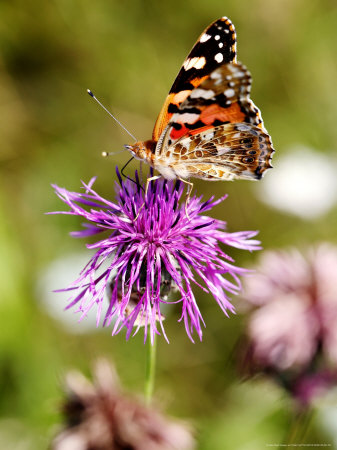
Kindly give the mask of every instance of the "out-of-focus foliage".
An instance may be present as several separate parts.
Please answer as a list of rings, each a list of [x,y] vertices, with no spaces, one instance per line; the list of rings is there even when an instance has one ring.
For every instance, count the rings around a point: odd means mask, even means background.
[[[111,338],[108,330],[79,335],[82,326],[73,315],[73,334],[46,313],[46,293],[61,286],[49,275],[47,286],[41,289],[41,281],[53,261],[83,251],[84,242],[68,238],[67,232],[79,228],[78,220],[59,216],[45,216],[44,212],[63,208],[49,185],[53,183],[75,190],[82,181],[98,175],[96,189],[106,197],[113,195],[114,165],[124,165],[129,156],[124,150],[106,161],[99,156],[102,151],[121,151],[130,138],[85,94],[89,87],[139,139],[148,139],[157,114],[183,59],[202,30],[214,19],[226,15],[234,22],[238,37],[238,59],[247,65],[253,76],[252,98],[262,111],[266,127],[272,136],[275,148],[274,165],[297,144],[335,158],[337,137],[336,44],[337,4],[334,0],[210,1],[193,0],[163,2],[142,0],[124,1],[8,0],[0,3],[0,130],[1,138],[0,161],[0,246],[1,250],[0,341],[0,443],[2,448],[45,449],[60,420],[58,409],[61,397],[60,380],[67,369],[75,367],[87,373],[93,359],[103,355],[114,360],[124,384],[134,391],[143,390],[144,351],[141,335],[126,343],[123,335]],[[239,384],[235,366],[235,345],[242,331],[244,319],[237,316],[226,319],[212,299],[200,292],[199,299],[207,325],[202,343],[190,344],[182,327],[176,325],[177,315],[168,317],[166,326],[171,343],[160,342],[156,397],[173,416],[191,418],[199,431],[200,449],[260,449],[273,442],[280,442],[286,433],[290,413],[289,402],[278,389],[262,383]],[[229,200],[215,211],[216,216],[228,222],[230,230],[259,229],[264,248],[296,246],[323,240],[336,241],[337,207],[309,221],[282,213],[262,203],[256,193],[256,184],[249,182],[219,183],[195,182],[195,189],[205,195],[229,193]],[[305,442],[333,442],[313,425],[305,438]],[[238,250],[237,263],[251,266],[256,256],[248,255],[242,261]],[[56,293],[52,301],[65,304]],[[273,177],[272,170],[265,177]]]

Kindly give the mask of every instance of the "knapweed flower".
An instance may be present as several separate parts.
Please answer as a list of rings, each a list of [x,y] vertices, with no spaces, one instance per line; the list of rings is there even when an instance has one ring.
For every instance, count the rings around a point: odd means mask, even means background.
[[[121,391],[117,375],[113,367],[105,360],[101,360],[96,363],[94,370],[94,382],[92,383],[79,372],[74,371],[67,374],[65,386],[66,398],[62,408],[66,423],[66,427],[55,438],[52,444],[53,450],[162,450],[191,450],[195,448],[195,442],[190,427],[185,424],[174,421],[166,417],[155,408],[146,406],[139,400],[128,396]]]
[[[323,244],[310,248],[304,255],[296,250],[263,253],[261,263],[255,275],[245,281],[244,298],[254,309],[249,320],[248,327],[249,349],[247,353],[250,367],[255,372],[261,370],[273,376],[303,404],[308,404],[319,392],[337,383],[337,248],[329,244]]]
[[[169,303],[168,296],[170,291],[177,290],[178,298],[175,302],[181,305],[181,319],[185,324],[186,332],[193,342],[192,334],[195,329],[201,340],[203,319],[192,289],[193,284],[212,294],[225,314],[229,311],[234,312],[234,308],[230,302],[228,294],[237,294],[241,289],[240,276],[246,273],[246,269],[235,266],[234,261],[224,250],[232,247],[252,251],[260,248],[257,240],[252,239],[257,232],[247,231],[230,233],[226,231],[226,222],[202,215],[227,197],[202,201],[201,197],[192,196],[186,206],[183,184],[161,179],[151,183],[145,196],[145,185],[141,186],[136,176],[136,182],[127,179],[123,182],[117,170],[120,185],[116,184],[116,201],[108,201],[93,190],[94,178],[84,188],[84,192],[78,193],[54,186],[57,194],[71,209],[66,214],[81,216],[87,221],[84,230],[72,234],[80,238],[108,231],[107,236],[87,246],[96,252],[78,278],[67,290],[73,292],[68,308],[76,305],[83,319],[92,306],[97,305],[97,325],[99,324],[104,302],[104,294],[108,292],[107,308],[104,313],[103,326],[109,325],[114,321],[112,335],[118,333],[123,327],[127,327],[127,339],[135,328],[135,334],[143,324],[146,338],[149,327],[152,342],[155,334],[160,334],[158,323],[166,339],[163,323],[162,306]]]

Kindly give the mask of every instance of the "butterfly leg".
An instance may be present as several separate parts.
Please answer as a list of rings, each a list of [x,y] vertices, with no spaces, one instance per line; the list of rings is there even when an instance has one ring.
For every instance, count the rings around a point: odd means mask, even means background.
[[[154,176],[149,178],[148,178],[146,182],[145,192],[144,197],[144,202],[141,207],[140,207],[136,216],[133,220],[134,221],[136,221],[139,216],[139,215],[141,211],[145,205],[145,199],[146,199],[149,186],[150,182],[155,180],[161,178],[161,176]]]
[[[145,198],[146,198],[150,182],[160,178],[162,177],[159,175],[156,176],[154,176],[147,179],[146,183],[145,194]]]
[[[188,214],[187,208],[191,195],[191,193],[193,189],[194,184],[193,183],[183,179],[179,177],[178,178],[179,180],[184,183],[188,185],[185,204],[185,210],[186,216],[190,221],[190,218]]]

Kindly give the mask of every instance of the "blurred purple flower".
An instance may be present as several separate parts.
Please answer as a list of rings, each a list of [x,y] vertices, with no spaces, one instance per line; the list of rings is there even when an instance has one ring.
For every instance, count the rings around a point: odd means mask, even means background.
[[[196,445],[190,428],[185,424],[174,421],[166,417],[153,407],[145,406],[141,401],[130,397],[121,392],[117,375],[113,367],[105,360],[99,360],[95,366],[94,371],[94,382],[92,383],[79,372],[74,371],[67,374],[65,386],[66,398],[62,409],[66,420],[66,428],[57,435],[52,444],[52,450],[113,450],[192,450]]]
[[[302,406],[307,406],[311,404],[314,399],[323,395],[328,391],[329,391],[331,387],[336,386],[337,382],[337,369],[320,369],[315,372],[311,373],[308,370],[308,373],[303,373],[295,378],[293,385],[290,386],[292,393],[297,400],[299,400]]]
[[[250,372],[263,371],[273,375],[304,404],[308,404],[313,397],[327,387],[337,383],[337,248],[329,244],[321,244],[308,250],[304,256],[294,249],[288,252],[266,252],[262,255],[260,265],[253,277],[245,279],[244,298],[254,309],[249,320],[248,327],[249,348],[247,352],[247,360]]]
[[[128,180],[123,182],[117,170],[120,186],[116,183],[117,198],[115,202],[102,198],[92,188],[95,179],[84,185],[84,193],[69,192],[65,189],[54,186],[57,195],[70,207],[71,211],[58,213],[82,216],[87,220],[82,231],[71,233],[78,238],[109,231],[108,236],[86,247],[97,251],[75,282],[64,291],[75,291],[67,308],[77,305],[83,319],[91,308],[97,304],[97,326],[100,320],[105,292],[109,294],[109,305],[104,315],[103,326],[109,325],[114,318],[113,335],[117,334],[125,325],[128,339],[135,325],[135,333],[144,325],[146,340],[148,324],[152,342],[155,334],[159,334],[158,323],[166,339],[160,305],[168,303],[168,293],[175,288],[181,296],[175,303],[181,303],[182,312],[180,320],[184,321],[187,334],[193,342],[192,334],[194,329],[202,339],[201,323],[204,323],[192,290],[192,284],[197,285],[214,297],[225,314],[235,311],[228,297],[228,293],[235,294],[241,290],[240,276],[246,273],[246,269],[235,266],[232,258],[220,248],[220,244],[250,251],[259,249],[259,241],[252,239],[257,233],[250,231],[229,233],[225,231],[226,223],[201,214],[225,200],[226,196],[216,201],[212,198],[204,202],[201,197],[191,197],[186,210],[184,201],[180,202],[184,189],[183,183],[161,180],[151,182],[145,199],[144,188],[139,184],[136,173],[137,183]]]

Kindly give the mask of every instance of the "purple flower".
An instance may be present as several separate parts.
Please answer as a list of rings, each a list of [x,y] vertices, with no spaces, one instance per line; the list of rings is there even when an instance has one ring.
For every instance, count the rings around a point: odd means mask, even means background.
[[[251,372],[261,371],[270,374],[292,393],[303,405],[307,405],[319,392],[337,383],[337,289],[336,285],[337,271],[337,248],[329,244],[322,244],[308,249],[304,255],[294,249],[290,251],[267,252],[262,255],[261,262],[256,274],[245,281],[244,298],[254,308],[248,323],[248,331],[249,347],[247,353]]]
[[[184,322],[188,336],[193,341],[192,336],[194,329],[201,340],[203,319],[192,289],[194,283],[215,298],[223,312],[228,315],[227,310],[234,312],[234,308],[229,300],[228,294],[236,294],[241,290],[240,276],[248,271],[234,265],[233,259],[222,249],[222,245],[253,251],[260,248],[259,241],[252,239],[257,233],[250,231],[226,233],[226,223],[202,214],[224,200],[226,196],[218,200],[210,199],[203,202],[201,197],[191,196],[186,209],[183,184],[161,179],[151,183],[146,195],[136,176],[137,182],[123,181],[117,170],[120,186],[116,183],[117,201],[109,201],[98,195],[92,188],[95,179],[91,180],[82,193],[70,192],[65,189],[54,186],[57,195],[70,207],[70,211],[61,213],[82,216],[87,220],[82,231],[71,233],[78,238],[108,232],[107,236],[86,247],[97,251],[75,282],[66,289],[74,293],[67,308],[77,305],[82,319],[93,306],[97,305],[97,326],[99,324],[104,304],[104,295],[106,291],[109,297],[103,321],[103,327],[114,321],[112,335],[117,334],[123,327],[127,327],[127,339],[135,326],[134,334],[144,325],[146,340],[148,325],[152,342],[155,334],[160,334],[158,324],[166,339],[163,323],[162,305],[169,303],[167,294],[174,289],[179,292],[179,298],[175,302],[181,305],[181,318]]]

